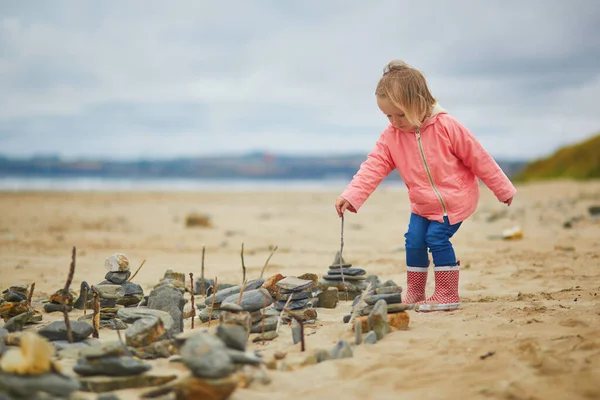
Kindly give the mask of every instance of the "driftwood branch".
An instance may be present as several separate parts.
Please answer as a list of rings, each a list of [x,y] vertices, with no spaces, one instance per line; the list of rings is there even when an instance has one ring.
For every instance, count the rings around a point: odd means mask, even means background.
[[[243,294],[246,288],[247,282],[245,279],[242,285],[241,290],[239,295],[237,304],[240,305],[241,303]]]
[[[283,315],[284,315],[291,300],[293,296],[290,294],[283,308],[283,309],[280,313],[276,327],[276,333],[278,333],[282,321]]]
[[[193,278],[193,273],[189,273],[190,278],[191,292],[191,319],[191,329],[194,329],[194,322],[196,314],[195,303],[194,283]]]
[[[242,282],[246,281],[246,269],[244,259],[244,243],[242,243],[241,248],[241,260],[243,276]]]
[[[35,287],[35,282],[33,282],[31,286],[27,300],[27,307],[30,308],[31,306],[32,299]]]
[[[136,276],[143,266],[145,264],[146,260],[147,259],[144,259],[141,264],[137,269],[133,275],[128,279],[128,282],[132,281],[135,276]]]
[[[200,287],[201,291],[201,296],[204,297],[205,295],[205,249],[205,245],[203,245],[202,248],[201,270],[201,283]]]
[[[100,302],[98,293],[92,286],[93,306],[93,317],[92,321],[93,331],[93,337],[98,339],[99,337],[100,314]]]
[[[72,252],[72,258],[66,282],[63,291],[61,298],[62,308],[67,334],[67,338],[69,343],[73,343],[73,336],[71,327],[69,317],[67,306],[67,294],[69,293],[69,289],[73,279],[75,267],[76,259],[76,249],[77,248],[73,247]]]
[[[277,244],[273,249],[266,261],[261,271],[260,278],[262,278],[270,260],[278,248]]]
[[[88,288],[86,285],[83,289],[83,297],[84,301],[83,308],[83,312],[84,322],[86,318],[87,307],[88,293]]]
[[[348,289],[346,285],[345,280],[343,269],[343,256],[342,258],[344,244],[344,240],[343,236],[344,232],[344,214],[342,214],[341,219],[341,237],[340,244],[339,261],[339,265],[342,281],[342,283],[344,287],[345,296],[345,300],[348,301]]]

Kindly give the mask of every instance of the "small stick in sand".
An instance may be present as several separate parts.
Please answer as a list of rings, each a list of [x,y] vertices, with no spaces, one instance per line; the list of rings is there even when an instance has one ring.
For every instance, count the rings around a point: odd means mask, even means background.
[[[88,288],[87,286],[83,288],[84,292],[83,295],[84,301],[83,308],[83,312],[84,322],[86,318],[87,306],[88,292]]]
[[[96,290],[92,287],[93,303],[93,317],[92,321],[93,331],[93,337],[98,339],[99,337],[99,332],[100,310],[100,303],[98,294]]]
[[[128,279],[128,282],[132,281],[133,279],[138,273],[141,269],[144,264],[145,264],[146,260],[144,259],[141,264],[137,269],[133,275]]]
[[[298,316],[286,309],[284,309],[290,316],[298,322],[300,326],[301,342],[301,352],[305,352],[305,345],[304,328],[302,319]]]
[[[264,273],[271,258],[275,252],[278,248],[277,244],[273,249],[271,253],[267,259],[261,271],[260,278],[262,278]]]
[[[33,282],[31,286],[31,288],[27,299],[27,303],[26,303],[28,308],[31,307],[31,304],[34,291],[35,287],[35,282]]]
[[[276,329],[276,333],[278,333],[282,320],[282,318],[292,298],[292,297],[291,293],[284,306],[282,311],[280,313],[277,324]]]
[[[243,277],[243,282],[246,281],[246,269],[244,259],[244,243],[242,243],[241,248],[241,258]]]
[[[69,292],[69,288],[73,279],[74,272],[75,268],[76,254],[76,249],[77,248],[73,247],[72,252],[72,258],[70,266],[69,271],[65,285],[61,298],[62,308],[67,334],[67,338],[69,343],[73,343],[73,336],[68,313],[66,299]]]
[[[124,349],[125,353],[127,356],[131,356],[133,355],[132,353],[126,345],[123,340],[121,334],[120,329],[116,329],[118,338],[120,343]]]
[[[205,245],[203,245],[202,248],[201,270],[201,288],[200,286],[201,291],[201,295],[204,299],[205,293],[205,277],[204,279],[205,273],[204,275],[205,267]]]
[[[212,314],[214,307],[215,301],[215,297],[217,290],[218,277],[215,277],[214,282],[214,284],[212,296],[212,302],[211,307],[209,313],[208,327],[210,327],[211,322],[212,318]]]
[[[345,300],[348,301],[348,289],[346,285],[344,275],[342,262],[343,258],[342,256],[344,243],[343,237],[344,229],[344,214],[342,214],[341,219],[341,237],[340,244],[339,261],[339,265],[342,281],[344,287],[345,295]]]
[[[191,312],[192,310],[191,317],[191,329],[194,329],[194,320],[196,315],[195,304],[194,284],[193,277],[193,273],[189,273],[190,278],[191,292]]]
[[[242,297],[246,287],[247,283],[248,282],[244,280],[239,296],[237,304],[240,305],[242,300]]]
[[[263,303],[263,310],[261,310],[262,315],[261,318],[261,333],[262,343],[263,347],[265,343],[264,333],[265,335],[265,316],[264,309],[266,309],[267,305],[266,300],[267,302],[267,298],[265,296]]]

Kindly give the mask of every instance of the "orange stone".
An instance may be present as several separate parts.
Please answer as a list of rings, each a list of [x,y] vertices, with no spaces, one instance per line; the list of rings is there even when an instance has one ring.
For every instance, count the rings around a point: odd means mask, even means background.
[[[388,317],[390,326],[400,330],[407,330],[409,325],[410,317],[409,319],[409,314],[406,312],[400,312],[396,313],[388,314]]]

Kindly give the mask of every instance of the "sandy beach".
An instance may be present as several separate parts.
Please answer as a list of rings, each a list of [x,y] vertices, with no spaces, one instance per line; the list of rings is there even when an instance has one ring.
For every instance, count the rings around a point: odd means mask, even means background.
[[[292,371],[269,371],[271,384],[254,383],[248,388],[238,388],[231,399],[330,399],[336,396],[351,399],[600,399],[600,219],[590,218],[588,207],[600,204],[600,182],[552,182],[517,186],[519,191],[511,208],[499,203],[487,188],[481,187],[482,197],[477,213],[463,224],[453,240],[462,267],[460,279],[461,309],[451,312],[411,313],[409,330],[392,332],[377,344],[356,346],[353,357],[304,367],[294,366]],[[296,276],[306,272],[324,275],[340,246],[340,223],[333,206],[338,191],[325,192],[113,193],[0,193],[0,286],[3,290],[14,283],[35,283],[34,299],[46,298],[64,285],[73,246],[77,247],[77,264],[72,288],[77,290],[82,279],[94,285],[105,278],[104,260],[118,251],[127,255],[134,271],[145,259],[146,263],[134,280],[148,293],[168,269],[200,277],[202,245],[206,246],[206,278],[218,277],[219,281],[239,284],[242,280],[240,252],[243,242],[248,278],[257,278],[273,246],[278,246],[264,275]],[[405,287],[404,236],[409,221],[409,203],[404,190],[380,189],[373,194],[358,214],[346,214],[343,255],[347,262]],[[335,309],[318,308],[317,324],[306,328],[307,352],[331,348],[339,339],[353,337],[341,319],[349,312],[351,303],[342,301]],[[287,352],[291,363],[306,356],[293,343],[289,327],[284,326],[275,342],[248,344],[268,360],[277,351]],[[186,216],[193,213],[209,215],[211,228],[186,228]],[[152,362],[157,371],[187,372],[183,366],[161,359]],[[515,240],[492,238],[518,225],[523,229],[523,238]],[[145,390],[125,390],[116,392],[122,399],[135,398]],[[100,338],[114,338],[114,331],[101,330]],[[61,318],[44,312],[44,322]],[[428,295],[433,291],[433,277],[430,271]],[[505,210],[506,214],[494,219],[489,217]],[[571,229],[562,225],[573,218]],[[75,309],[73,320],[81,314]]]

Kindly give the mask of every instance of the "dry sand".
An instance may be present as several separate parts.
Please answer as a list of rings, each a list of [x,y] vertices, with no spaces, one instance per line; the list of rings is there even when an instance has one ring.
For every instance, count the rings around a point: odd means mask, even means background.
[[[272,382],[268,385],[253,383],[250,388],[237,390],[231,399],[293,398],[396,399],[408,398],[449,399],[600,399],[600,222],[588,218],[587,206],[600,204],[600,183],[557,182],[522,186],[506,217],[488,223],[488,213],[505,209],[484,186],[478,212],[463,225],[453,240],[462,265],[460,287],[462,306],[459,311],[423,314],[411,312],[410,330],[392,332],[376,345],[356,347],[354,357],[295,369],[295,372],[269,371]],[[105,276],[104,259],[116,252],[126,253],[134,269],[146,258],[146,264],[135,279],[148,292],[167,269],[200,275],[201,247],[206,244],[206,274],[223,282],[241,282],[240,248],[243,241],[249,278],[257,277],[270,252],[269,246],[279,245],[265,276],[280,273],[293,276],[306,272],[324,274],[340,246],[340,222],[332,207],[338,192],[249,193],[0,193],[0,289],[17,282],[36,283],[35,298],[44,297],[63,286],[73,245],[79,250],[73,289],[83,280],[97,284]],[[356,266],[405,286],[403,239],[409,217],[409,205],[404,190],[377,190],[357,215],[349,214],[346,219],[344,258]],[[331,348],[338,339],[351,336],[341,318],[350,310],[350,302],[341,302],[335,310],[318,309],[319,319],[316,327],[307,327],[307,349]],[[293,346],[289,327],[283,327],[279,338],[271,343],[249,345],[270,360],[276,350],[287,352],[290,361],[301,357],[299,345]],[[185,228],[185,216],[193,212],[210,214],[214,228]],[[519,224],[525,232],[522,241],[493,240],[487,237]],[[154,361],[158,371],[186,372],[182,366],[163,360]],[[570,229],[563,228],[564,220],[582,215],[587,217]],[[120,391],[121,398],[136,398],[141,390]],[[114,331],[102,330],[100,338],[114,338]],[[44,314],[45,322],[57,317]],[[430,278],[428,294],[434,289]]]

